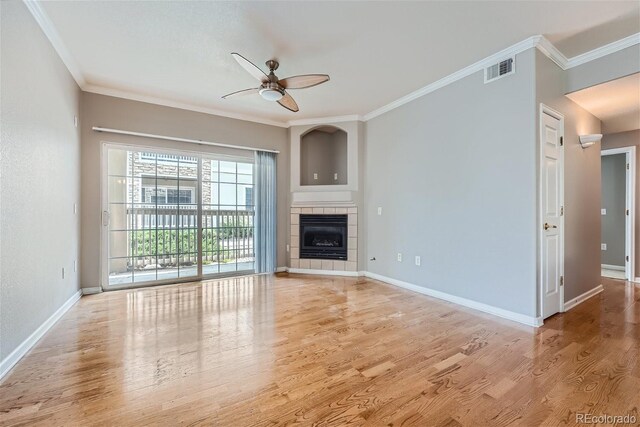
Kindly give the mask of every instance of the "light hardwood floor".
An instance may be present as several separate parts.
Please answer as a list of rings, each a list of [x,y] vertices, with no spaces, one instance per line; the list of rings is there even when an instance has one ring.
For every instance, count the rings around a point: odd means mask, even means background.
[[[279,277],[258,276],[84,296],[0,384],[0,425],[209,425],[236,426],[284,424],[351,425],[496,426],[574,425],[577,412],[596,414],[632,414],[640,419],[640,285],[604,279],[604,292],[567,313],[550,318],[542,328],[535,329],[367,279],[283,275]]]

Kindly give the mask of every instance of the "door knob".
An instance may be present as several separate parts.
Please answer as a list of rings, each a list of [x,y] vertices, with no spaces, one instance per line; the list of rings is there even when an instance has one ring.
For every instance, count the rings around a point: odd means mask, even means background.
[[[547,223],[545,223],[544,226],[544,230],[548,230],[550,228],[559,228],[555,225],[551,225]]]

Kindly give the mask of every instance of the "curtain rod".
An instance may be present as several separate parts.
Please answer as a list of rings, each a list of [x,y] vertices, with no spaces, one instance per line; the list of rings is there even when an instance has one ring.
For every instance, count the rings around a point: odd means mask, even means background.
[[[251,151],[258,151],[269,152],[278,154],[281,151],[275,150],[258,148],[221,143],[199,140],[167,136],[130,131],[128,131],[94,126],[92,128],[94,131],[142,137],[190,143],[201,145],[206,145]]]

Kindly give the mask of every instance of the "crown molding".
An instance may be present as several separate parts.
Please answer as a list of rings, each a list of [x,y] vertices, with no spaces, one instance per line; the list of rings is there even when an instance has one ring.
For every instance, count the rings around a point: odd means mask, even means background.
[[[640,32],[625,38],[569,59],[561,52],[547,39],[541,35],[534,36],[500,51],[428,85],[371,112],[364,115],[362,120],[366,121],[392,110],[425,95],[481,70],[506,58],[523,52],[532,48],[536,48],[555,63],[562,69],[566,70],[613,53],[634,45],[640,44]]]
[[[470,75],[486,68],[486,67],[504,59],[532,48],[536,46],[538,41],[541,36],[533,36],[502,50],[434,82],[377,109],[364,115],[363,117],[365,121],[369,120],[437,90]]]
[[[50,42],[60,58],[80,88],[86,85],[86,81],[79,67],[66,47],[56,29],[46,13],[38,2],[33,0],[23,0],[23,2]]]
[[[300,126],[309,125],[324,124],[346,122],[358,121],[362,121],[363,117],[359,115],[345,115],[341,116],[324,117],[305,119],[295,120],[291,120],[287,122],[288,126]]]
[[[547,39],[543,36],[535,36],[537,40],[536,41],[535,47],[542,53],[558,65],[561,69],[566,70],[568,69],[568,59]]]
[[[502,50],[372,111],[363,115],[359,114],[283,121],[258,118],[249,114],[237,113],[194,105],[163,98],[145,95],[123,90],[88,84],[79,67],[69,52],[48,16],[37,0],[22,0],[49,40],[78,85],[83,91],[198,112],[268,125],[286,128],[293,126],[321,124],[354,121],[367,121],[464,78],[508,57],[521,53],[535,47],[564,70],[572,68],[632,46],[640,44],[640,32],[569,59],[542,35],[535,35]]]
[[[602,57],[609,55],[632,46],[640,44],[640,32],[632,35],[582,54],[571,58],[568,61],[568,68],[572,68]]]
[[[246,121],[285,128],[289,127],[288,123],[278,121],[260,118],[248,114],[234,113],[222,110],[214,109],[157,97],[139,94],[132,92],[89,84],[85,84],[82,90],[86,92],[109,96],[147,103],[163,106],[186,110]]]

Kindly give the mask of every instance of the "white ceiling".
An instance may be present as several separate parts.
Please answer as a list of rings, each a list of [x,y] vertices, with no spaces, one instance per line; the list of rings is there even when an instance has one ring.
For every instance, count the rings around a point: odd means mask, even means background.
[[[152,97],[205,109],[212,109],[274,121],[358,114],[365,114],[507,47],[534,35],[543,34],[567,57],[572,57],[640,31],[640,1],[505,2],[242,2],[90,1],[82,2],[48,1],[40,4],[87,83],[88,90],[107,88],[142,97]],[[256,86],[256,81],[231,58],[230,52],[238,52],[262,67],[267,59],[276,58],[280,61],[279,77],[310,73],[325,73],[331,76],[330,82],[310,89],[290,91],[300,106],[300,112],[292,113],[257,96],[224,101],[220,97],[229,92]]]
[[[640,72],[625,77],[577,91],[567,95],[571,99],[602,121],[603,133],[613,133],[631,130],[640,129]]]

